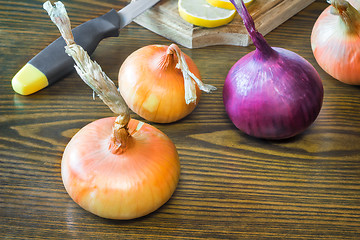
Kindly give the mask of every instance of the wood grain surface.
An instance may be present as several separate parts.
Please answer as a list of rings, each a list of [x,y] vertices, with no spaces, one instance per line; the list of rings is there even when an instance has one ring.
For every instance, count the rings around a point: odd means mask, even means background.
[[[312,126],[299,136],[284,141],[266,141],[250,137],[237,130],[227,117],[222,101],[222,87],[228,71],[237,60],[254,49],[254,47],[215,46],[195,49],[182,48],[197,64],[205,82],[216,86],[218,90],[211,94],[203,94],[200,103],[193,113],[181,121],[170,124],[153,124],[172,139],[178,150],[181,163],[181,175],[178,187],[172,198],[156,212],[141,218],[128,221],[116,221],[99,218],[83,210],[73,202],[66,192],[61,181],[60,166],[62,154],[71,137],[86,124],[97,119],[114,115],[99,99],[93,100],[91,91],[75,73],[49,87],[29,96],[21,96],[14,93],[11,87],[11,78],[33,56],[59,36],[58,30],[50,21],[39,0],[0,0],[0,195],[0,238],[7,239],[360,239],[360,87],[343,84],[326,74],[316,63],[310,48],[310,36],[312,27],[317,17],[328,5],[325,1],[316,1],[267,35],[266,39],[272,46],[288,48],[306,58],[318,71],[324,83],[325,94],[323,107],[318,118]],[[172,42],[136,24],[132,23],[121,31],[120,37],[103,40],[92,56],[112,79],[116,81],[119,68],[126,57],[140,47],[151,44],[171,44]],[[126,5],[126,1],[112,0],[101,1],[89,0],[64,1],[74,26],[108,12],[111,8],[119,9]]]

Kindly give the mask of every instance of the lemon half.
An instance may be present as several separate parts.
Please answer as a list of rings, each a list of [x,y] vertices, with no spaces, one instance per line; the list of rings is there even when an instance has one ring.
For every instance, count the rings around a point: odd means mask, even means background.
[[[178,0],[178,10],[181,17],[186,21],[194,25],[205,27],[209,28],[216,27],[227,24],[234,18],[236,11],[212,6],[205,0]]]
[[[233,4],[228,0],[206,0],[209,4],[215,7],[223,8],[233,10],[235,10],[235,8]],[[245,6],[247,6],[252,2],[254,1],[252,0],[244,0]]]

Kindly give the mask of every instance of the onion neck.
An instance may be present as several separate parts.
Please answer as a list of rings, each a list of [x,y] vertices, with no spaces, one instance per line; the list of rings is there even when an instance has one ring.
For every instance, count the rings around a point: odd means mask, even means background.
[[[331,13],[337,15],[339,15],[343,23],[344,23],[348,34],[356,34],[360,36],[360,14],[348,1],[342,0],[331,0],[332,10],[331,8]]]
[[[212,91],[216,90],[216,87],[208,84],[204,84],[195,74],[191,72],[188,65],[184,55],[180,49],[176,44],[171,44],[167,49],[166,54],[164,57],[162,66],[167,67],[171,67],[173,71],[175,68],[180,70],[183,76],[184,82],[184,93],[185,103],[188,104],[192,103],[196,103],[197,95],[196,90],[196,86],[201,90],[209,93]]]
[[[128,128],[128,124],[130,120],[130,116],[128,115],[121,115],[116,118],[112,130],[112,134],[110,140],[109,149],[111,153],[116,154],[121,154],[126,151],[126,150],[131,142],[131,136],[129,133]]]
[[[275,55],[276,53],[274,49],[269,45],[263,36],[263,35],[256,31],[257,32],[250,33],[250,36],[257,50],[261,52],[263,56],[263,57],[268,58]]]
[[[165,55],[162,55],[159,63],[158,68],[162,70],[173,69],[176,67],[176,63],[178,62],[178,59],[175,48],[179,49],[177,48],[179,47],[175,45],[174,43],[167,48],[166,53]],[[176,48],[174,47],[176,46]]]
[[[268,44],[263,35],[256,30],[254,21],[250,14],[249,13],[243,1],[241,0],[230,0],[230,1],[235,7],[237,11],[243,20],[245,26],[253,43],[257,49],[258,50],[262,53],[264,57],[271,57],[275,52],[272,47]]]

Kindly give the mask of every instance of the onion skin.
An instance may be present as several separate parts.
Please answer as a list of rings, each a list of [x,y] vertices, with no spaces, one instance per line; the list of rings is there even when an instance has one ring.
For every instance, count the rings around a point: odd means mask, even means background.
[[[168,46],[160,45],[150,45],[140,48],[129,55],[122,65],[119,71],[119,90],[129,108],[143,118],[151,122],[164,123],[174,122],[183,118],[191,113],[195,108],[199,101],[201,92],[196,84],[196,101],[190,104],[186,104],[184,96],[185,95],[183,75],[180,69],[176,69],[177,58],[172,55],[167,55]],[[197,67],[190,57],[183,53],[189,69],[197,78],[201,79],[200,73]]]
[[[332,13],[333,6],[329,6],[321,13],[314,25],[311,36],[311,45],[314,56],[316,60],[322,69],[334,78],[344,83],[352,85],[360,85],[360,16],[359,12],[357,22],[344,22],[339,15]],[[353,26],[351,31],[349,31],[349,24]],[[357,5],[360,5],[360,1],[357,1]],[[353,11],[357,11],[354,8]]]
[[[76,203],[86,210],[103,218],[116,219],[131,219],[140,217],[153,212],[169,200],[176,188],[180,173],[180,165],[178,155],[175,147],[171,140],[159,130],[145,123],[137,130],[139,121],[131,119],[129,123],[129,133],[131,134],[126,151],[120,154],[114,154],[108,149],[115,117],[110,117],[97,120],[83,127],[71,140],[64,151],[61,167],[62,179],[67,192]]]
[[[298,134],[306,129],[314,122],[318,115],[322,106],[323,94],[323,87],[320,77],[311,64],[298,55],[285,49],[273,47],[274,53],[270,58],[264,58],[262,53],[258,50],[253,51],[242,58],[231,68],[226,78],[223,90],[223,99],[227,114],[236,127],[247,134],[255,137],[267,139],[282,139],[289,138]]]

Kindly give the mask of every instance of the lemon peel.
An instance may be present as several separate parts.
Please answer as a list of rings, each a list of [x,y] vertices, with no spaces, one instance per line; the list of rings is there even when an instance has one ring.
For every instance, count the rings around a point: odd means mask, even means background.
[[[235,8],[232,3],[228,0],[206,0],[209,4],[215,7],[217,7],[231,10],[235,10]],[[245,5],[246,7],[255,0],[244,0]]]
[[[212,6],[205,0],[178,0],[178,10],[181,17],[186,21],[194,25],[210,28],[221,26],[226,24],[232,21],[235,16],[236,11]]]

